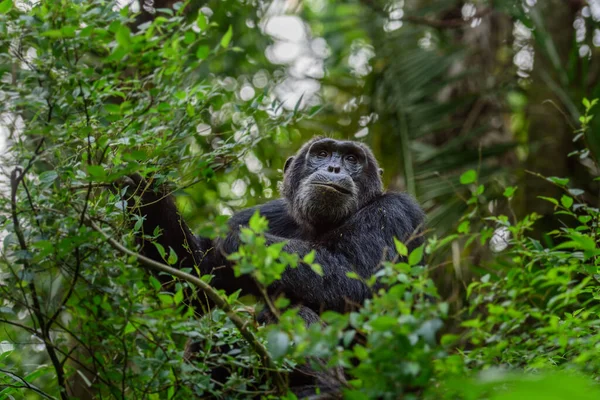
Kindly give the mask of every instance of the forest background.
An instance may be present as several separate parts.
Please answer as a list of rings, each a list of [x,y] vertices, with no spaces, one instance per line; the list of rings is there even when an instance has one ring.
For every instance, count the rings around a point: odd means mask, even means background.
[[[345,398],[522,399],[598,398],[600,391],[594,384],[600,376],[600,288],[598,230],[600,192],[597,156],[600,151],[596,98],[600,97],[600,0],[347,0],[216,0],[181,2],[1,0],[0,5],[0,144],[3,176],[0,182],[0,398],[157,398],[289,396],[281,379],[295,364],[318,359],[321,367],[343,366],[349,379],[341,383]],[[283,161],[314,134],[362,141],[370,145],[383,168],[386,188],[410,192],[428,214],[427,245],[398,264],[385,264],[381,277],[389,286],[357,313],[323,315],[328,326],[305,328],[291,312],[283,312],[279,323],[265,327],[253,325],[252,300],[224,297],[231,310],[215,309],[210,318],[198,319],[187,305],[184,280],[169,294],[124,249],[136,249],[124,210],[125,192],[113,189],[113,183],[136,171],[171,184],[181,212],[196,233],[212,236],[222,234],[228,214],[277,197]],[[255,276],[284,265],[279,252],[266,253],[249,241],[246,248],[262,256],[250,261]],[[189,338],[205,340],[201,364],[182,363],[184,344]],[[212,380],[208,372],[219,365],[230,373],[225,383]],[[250,322],[249,334],[242,336],[230,313]],[[264,226],[256,220],[249,235],[259,239]],[[168,248],[164,264],[176,263]],[[268,355],[256,354],[264,343]],[[219,352],[228,344],[235,350]]]

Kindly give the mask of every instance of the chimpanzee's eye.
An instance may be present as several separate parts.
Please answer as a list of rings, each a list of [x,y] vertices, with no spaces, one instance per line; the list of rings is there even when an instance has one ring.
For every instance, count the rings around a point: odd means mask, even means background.
[[[353,164],[357,162],[358,161],[356,156],[352,155],[348,155],[347,157],[346,155],[346,159],[349,163],[353,163]]]
[[[318,152],[317,155],[320,158],[326,158],[328,156],[328,152],[324,150],[322,150]]]

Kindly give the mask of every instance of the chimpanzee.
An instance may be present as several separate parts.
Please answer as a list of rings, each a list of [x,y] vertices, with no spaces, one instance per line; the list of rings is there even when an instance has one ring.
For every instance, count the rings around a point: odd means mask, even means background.
[[[197,265],[202,274],[213,274],[212,285],[229,293],[241,289],[243,294],[261,295],[251,276],[234,277],[232,263],[226,256],[238,250],[240,227],[247,226],[250,218],[257,209],[268,221],[267,244],[286,241],[284,251],[298,254],[301,258],[315,249],[315,263],[321,264],[323,275],[316,274],[308,265],[301,264],[284,272],[281,279],[268,288],[268,294],[274,297],[283,294],[296,306],[302,306],[300,314],[309,323],[317,321],[319,313],[326,310],[344,312],[363,303],[372,293],[364,281],[347,276],[350,271],[367,280],[376,271],[382,262],[397,257],[393,237],[405,243],[410,250],[422,244],[423,212],[408,194],[384,192],[378,164],[370,149],[362,143],[318,137],[307,142],[294,156],[287,159],[284,166],[282,197],[259,206],[243,210],[234,215],[229,222],[230,231],[226,237],[215,240],[194,236],[180,216],[172,199],[148,192],[142,196],[142,204],[138,212],[145,217],[143,227],[145,232],[152,233],[158,226],[162,232],[158,240],[165,248],[171,247],[177,253],[180,268]],[[154,245],[146,245],[142,250],[146,256],[162,261]],[[263,321],[270,319],[266,316],[262,316]]]

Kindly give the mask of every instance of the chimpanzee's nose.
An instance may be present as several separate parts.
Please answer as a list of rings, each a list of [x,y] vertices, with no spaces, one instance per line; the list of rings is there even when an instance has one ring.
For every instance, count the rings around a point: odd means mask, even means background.
[[[339,166],[331,165],[329,166],[328,167],[328,172],[337,173],[341,172],[340,171],[340,167]]]

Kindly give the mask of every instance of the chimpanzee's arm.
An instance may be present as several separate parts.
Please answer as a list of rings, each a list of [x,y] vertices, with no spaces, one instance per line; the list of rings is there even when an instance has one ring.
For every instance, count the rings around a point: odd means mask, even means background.
[[[224,240],[214,242],[210,239],[196,236],[192,233],[178,211],[173,198],[161,188],[157,190],[151,188],[146,181],[138,173],[129,177],[130,191],[134,191],[139,200],[139,204],[134,204],[134,197],[130,199],[129,211],[139,218],[143,218],[142,233],[138,241],[142,246],[140,251],[145,256],[159,262],[165,262],[161,256],[154,243],[160,244],[164,249],[167,257],[171,248],[176,252],[178,260],[176,266],[181,269],[188,269],[191,274],[196,275],[197,267],[202,275],[209,274],[215,275],[210,284],[229,293],[240,289],[247,294],[256,294],[260,293],[253,278],[247,274],[236,278],[231,267],[231,262],[226,259],[227,255],[237,250],[239,243],[239,230],[233,229],[228,236],[237,242],[234,250],[226,253],[220,245]],[[282,200],[275,200],[260,207],[268,215],[270,222],[281,229],[293,230],[293,221],[286,217],[285,206]],[[233,228],[243,225],[247,225],[250,218],[254,214],[254,209],[247,209],[232,217],[230,224]],[[158,279],[164,284],[172,282],[172,278],[165,274],[158,274]],[[154,240],[148,239],[156,232],[159,236]],[[286,240],[284,236],[277,241]]]
[[[199,265],[207,250],[213,247],[210,240],[193,235],[191,231],[179,213],[172,197],[162,189],[157,191],[150,187],[139,174],[130,176],[130,191],[135,191],[135,195],[139,196],[139,203],[134,204],[134,198],[129,199],[129,211],[139,218],[143,218],[142,231],[144,237],[153,236],[155,232],[161,232],[156,242],[163,246],[168,257],[170,247],[175,251],[178,257],[177,266],[181,268],[189,268],[193,271],[194,265]],[[142,246],[141,251],[144,255],[159,262],[165,262],[151,240],[141,237],[138,241]],[[165,275],[159,275],[159,279],[164,283],[171,279]]]
[[[396,255],[393,237],[405,242],[410,250],[419,246],[424,240],[419,234],[424,217],[422,211],[409,196],[400,194],[385,194],[359,211],[342,226],[330,232],[324,237],[315,242],[295,238],[287,239],[271,234],[266,235],[269,243],[289,240],[283,251],[297,254],[302,257],[315,249],[315,263],[320,264],[323,270],[323,276],[318,275],[307,265],[301,264],[296,268],[288,268],[284,273],[281,280],[272,285],[269,289],[271,293],[283,293],[293,302],[303,304],[315,310],[325,310],[346,311],[349,305],[361,305],[371,294],[368,286],[359,280],[347,277],[348,272],[355,272],[361,277],[367,279],[377,270],[382,260],[390,259]],[[230,233],[220,246],[223,253],[235,252],[240,244],[237,232]],[[279,230],[276,222],[290,224],[285,219],[270,218],[270,232]]]

